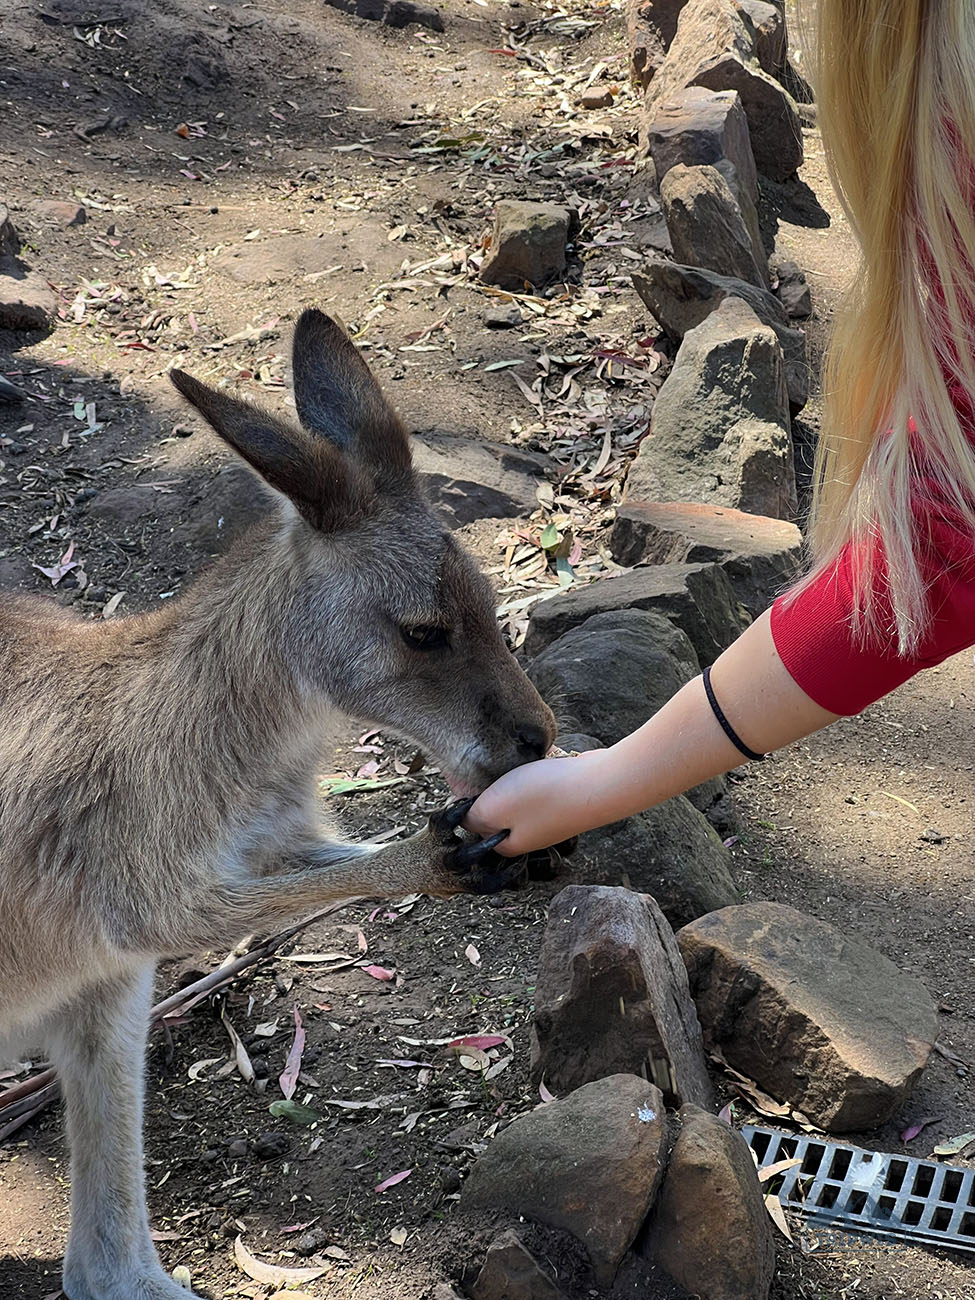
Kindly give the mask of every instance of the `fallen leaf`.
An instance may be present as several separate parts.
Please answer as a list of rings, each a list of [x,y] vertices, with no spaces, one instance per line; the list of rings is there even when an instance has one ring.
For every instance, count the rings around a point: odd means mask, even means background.
[[[550,1103],[556,1100],[555,1096],[550,1091],[542,1080],[539,1084],[539,1095],[543,1103]]]
[[[471,1035],[456,1038],[449,1041],[447,1045],[453,1047],[465,1047],[476,1048],[483,1051],[498,1046],[506,1046],[512,1049],[512,1044],[510,1038],[500,1035]]]
[[[916,805],[901,796],[883,790],[879,792],[886,797],[897,802],[910,809],[917,814],[919,814],[919,810]]]
[[[405,1244],[408,1236],[407,1228],[400,1226],[393,1228],[389,1235],[389,1240],[395,1245],[401,1247]]]
[[[306,1037],[299,1011],[295,1003],[293,1010],[295,1025],[295,1032],[294,1039],[287,1058],[285,1067],[279,1078],[279,1085],[285,1099],[290,1101],[294,1095],[301,1066],[302,1055]]]
[[[322,1276],[328,1270],[321,1268],[284,1268],[268,1264],[257,1259],[245,1246],[240,1235],[235,1239],[234,1250],[235,1260],[239,1268],[255,1281],[267,1286],[283,1286],[293,1282],[310,1282]]]
[[[390,1176],[377,1185],[373,1190],[377,1193],[381,1193],[389,1188],[398,1184],[405,1180],[412,1173],[412,1169],[408,1169]]]
[[[320,1113],[309,1107],[297,1103],[290,1099],[274,1101],[269,1107],[269,1111],[275,1118],[281,1118],[302,1126],[310,1126],[320,1121],[323,1117]]]
[[[774,1223],[791,1244],[794,1241],[781,1204],[777,1196],[769,1194],[764,1199],[767,1210]]]
[[[52,586],[57,586],[63,577],[72,570],[78,568],[80,562],[72,559],[75,545],[72,541],[57,563],[52,566],[42,566],[35,563],[31,566],[46,576],[51,582]]]
[[[177,1265],[172,1272],[172,1277],[174,1281],[188,1291],[192,1290],[192,1281],[189,1269],[186,1265]]]
[[[392,981],[395,977],[395,970],[386,969],[376,965],[371,964],[360,966],[360,968],[363,972],[380,981]]]
[[[221,1019],[233,1045],[236,1068],[241,1077],[247,1082],[253,1082],[255,1078],[255,1073],[248,1054],[239,1036],[227,1017],[225,1012],[221,1012]]]
[[[481,957],[479,951],[473,944],[469,944],[465,949],[465,956],[472,965],[476,966],[480,965]]]
[[[939,1156],[960,1156],[964,1158],[968,1158],[970,1147],[975,1152],[975,1131],[952,1137],[934,1147],[932,1154]]]
[[[798,1158],[788,1158],[776,1162],[771,1165],[761,1168],[758,1172],[758,1181],[763,1182],[767,1181],[776,1176],[785,1172],[789,1169],[801,1164],[803,1162]]]
[[[900,1133],[900,1138],[901,1142],[906,1144],[914,1139],[922,1132],[924,1128],[933,1123],[937,1122],[940,1117],[925,1117],[920,1120],[910,1125]]]
[[[110,598],[102,608],[101,612],[101,616],[104,621],[113,617],[126,593],[123,591],[117,593]]]

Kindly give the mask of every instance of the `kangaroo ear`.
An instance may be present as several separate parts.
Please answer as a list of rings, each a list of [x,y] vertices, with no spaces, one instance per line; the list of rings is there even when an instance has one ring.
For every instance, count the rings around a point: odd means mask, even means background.
[[[334,320],[316,309],[304,310],[296,325],[292,355],[294,394],[299,420],[306,429],[327,440],[370,469],[381,486],[388,490],[403,487],[412,482],[411,458],[407,433],[357,348]]]
[[[176,388],[200,413],[221,437],[273,488],[287,497],[310,525],[324,532],[338,531],[368,513],[376,491],[368,476],[330,443],[310,438],[258,407],[207,386],[181,370],[173,369],[169,374]]]

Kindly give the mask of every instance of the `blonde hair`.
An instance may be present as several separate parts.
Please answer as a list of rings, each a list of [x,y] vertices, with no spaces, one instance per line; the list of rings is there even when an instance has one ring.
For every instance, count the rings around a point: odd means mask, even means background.
[[[803,587],[829,567],[847,542],[853,542],[856,628],[861,636],[895,642],[902,655],[916,650],[931,617],[917,554],[927,543],[914,521],[917,493],[927,492],[975,534],[975,452],[960,423],[948,386],[961,386],[975,400],[975,4],[971,0],[820,0],[814,74],[823,137],[833,181],[861,248],[861,266],[835,326],[824,375],[825,414],[818,450],[810,537],[814,568]]]

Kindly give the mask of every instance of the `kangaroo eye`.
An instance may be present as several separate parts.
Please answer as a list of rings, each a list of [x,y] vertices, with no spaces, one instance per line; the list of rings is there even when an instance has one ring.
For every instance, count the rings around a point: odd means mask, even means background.
[[[419,625],[415,626],[400,626],[400,632],[405,643],[413,649],[421,651],[430,651],[446,648],[449,643],[447,630],[442,627],[431,625]]]

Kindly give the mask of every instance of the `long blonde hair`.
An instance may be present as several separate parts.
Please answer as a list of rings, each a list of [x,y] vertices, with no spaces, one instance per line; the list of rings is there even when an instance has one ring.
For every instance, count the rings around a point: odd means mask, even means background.
[[[810,531],[814,567],[807,583],[831,565],[846,542],[853,542],[857,604],[854,618],[859,634],[894,642],[903,655],[916,649],[931,618],[917,557],[926,540],[915,525],[915,493],[929,491],[971,529],[975,549],[975,452],[961,425],[948,387],[961,387],[975,399],[975,0],[819,0],[814,76],[823,137],[833,181],[860,244],[862,265],[833,332],[824,377],[826,399]],[[877,582],[877,564],[886,564],[888,583]]]

